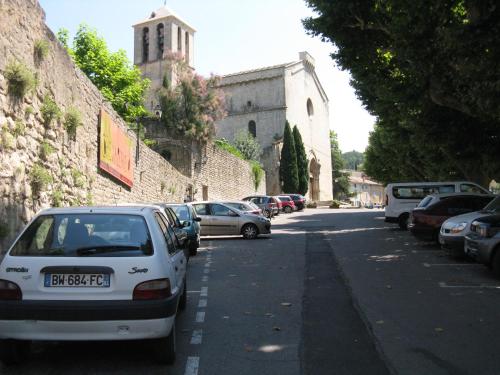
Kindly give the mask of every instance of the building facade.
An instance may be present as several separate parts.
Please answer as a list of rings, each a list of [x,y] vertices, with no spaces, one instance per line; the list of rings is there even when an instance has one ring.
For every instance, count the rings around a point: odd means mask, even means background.
[[[356,171],[346,171],[350,173],[349,180],[349,192],[353,195],[350,199],[353,205],[358,207],[362,207],[376,205],[384,205],[384,186],[381,184],[372,180],[362,172]]]
[[[217,137],[232,140],[242,131],[248,131],[257,138],[263,150],[261,160],[266,172],[266,185],[268,194],[273,195],[281,193],[281,185],[279,179],[279,163],[282,140],[286,120],[292,126],[297,125],[303,140],[309,162],[309,186],[308,199],[315,201],[327,201],[332,199],[332,175],[329,136],[329,121],[328,98],[316,74],[314,59],[306,52],[300,52],[298,61],[279,65],[221,76],[220,87],[225,93],[227,117],[216,124]]]

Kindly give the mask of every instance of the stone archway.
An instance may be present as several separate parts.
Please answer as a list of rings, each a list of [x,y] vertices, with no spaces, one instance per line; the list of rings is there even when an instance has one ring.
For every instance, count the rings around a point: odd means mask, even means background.
[[[321,165],[316,161],[318,160],[314,157],[310,160],[309,169],[309,199],[312,201],[318,201],[320,196],[320,191],[319,178]]]

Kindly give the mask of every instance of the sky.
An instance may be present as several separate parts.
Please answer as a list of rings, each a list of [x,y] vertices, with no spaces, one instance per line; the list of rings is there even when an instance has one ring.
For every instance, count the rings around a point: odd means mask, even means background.
[[[321,42],[319,38],[308,36],[302,25],[301,19],[314,15],[311,9],[306,6],[304,0],[255,0],[251,1],[219,0],[167,0],[167,6],[197,30],[194,41],[194,65],[199,74],[207,76],[211,73],[221,75],[294,61],[298,61],[298,52],[307,51],[314,57],[316,64],[316,72],[329,98],[330,128],[337,132],[340,147],[343,152],[355,150],[363,152],[367,145],[369,132],[373,129],[375,119],[363,107],[349,84],[350,74],[337,68],[330,55],[335,49],[331,43]],[[131,62],[133,58],[133,33],[132,24],[150,16],[151,12],[164,5],[164,0],[38,0],[46,13],[46,23],[55,32],[61,28],[69,29],[71,39],[82,22],[95,28],[106,41],[110,50],[125,49]]]

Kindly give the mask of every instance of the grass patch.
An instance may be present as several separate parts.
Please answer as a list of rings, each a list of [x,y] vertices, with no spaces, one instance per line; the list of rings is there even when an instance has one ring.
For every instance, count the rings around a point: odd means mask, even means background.
[[[229,143],[226,139],[222,138],[221,139],[217,139],[213,142],[218,148],[226,151],[243,160],[245,160],[244,156],[243,155],[236,147]]]
[[[40,110],[44,121],[44,126],[49,127],[54,120],[59,120],[61,116],[61,111],[54,99],[47,95],[44,98],[44,99]]]
[[[6,125],[2,127],[1,132],[0,143],[3,149],[14,149],[16,144],[15,139],[15,138],[10,132]]]
[[[76,136],[76,131],[78,127],[82,125],[81,115],[79,111],[77,109],[73,108],[69,108],[64,117],[64,126],[67,132],[70,137],[75,138]]]
[[[52,193],[52,206],[55,207],[60,207],[62,206],[64,197],[62,191],[60,190],[54,190]]]
[[[48,170],[43,165],[39,164],[35,164],[32,169],[30,173],[31,186],[33,194],[37,196],[47,187],[47,185],[53,182],[53,179]]]
[[[43,61],[47,56],[49,51],[49,45],[48,41],[41,39],[43,40],[37,40],[34,45],[34,53],[35,59],[38,63],[39,62]]]
[[[18,99],[22,99],[26,94],[34,89],[37,85],[37,80],[36,76],[27,66],[22,63],[18,62],[13,62],[6,66],[5,75],[8,82],[8,93],[14,97]]]
[[[26,127],[23,121],[19,120],[16,120],[15,123],[15,127],[13,131],[13,135],[16,137],[20,136],[24,136]]]
[[[26,107],[25,111],[24,115],[25,113],[25,118],[27,118],[31,115],[35,113],[35,111],[33,107],[31,106],[27,106],[29,107]]]
[[[40,156],[44,161],[48,160],[49,156],[55,151],[53,147],[46,141],[42,142],[40,150]]]
[[[71,174],[72,178],[73,178],[74,186],[80,188],[84,186],[85,184],[85,179],[83,173],[76,168],[72,168],[71,170]]]

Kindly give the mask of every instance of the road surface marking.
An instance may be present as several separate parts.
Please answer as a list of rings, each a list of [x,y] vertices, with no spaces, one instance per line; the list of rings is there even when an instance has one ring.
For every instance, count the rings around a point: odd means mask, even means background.
[[[197,311],[196,318],[196,322],[199,323],[203,323],[205,318],[205,312],[203,311],[199,311],[198,313]]]
[[[200,299],[198,304],[198,308],[202,308],[207,307],[207,300],[205,299]]]
[[[186,365],[186,367],[184,375],[196,375],[198,374],[199,364],[199,357],[188,357]]]
[[[211,263],[206,263],[205,266],[207,268],[209,268],[211,265]]]
[[[192,335],[190,343],[194,345],[198,345],[202,343],[202,330],[200,329],[198,330],[194,330]]]
[[[208,276],[206,275],[202,277],[202,282],[208,282]]]
[[[500,285],[487,284],[469,285],[449,285],[445,282],[439,282],[439,286],[442,288],[475,288],[494,289],[500,289]]]
[[[207,297],[208,295],[208,287],[201,287],[200,297]]]
[[[474,263],[446,263],[438,264],[422,263],[424,267],[428,267],[427,268],[435,266],[479,266],[483,267],[483,265],[482,264]]]
[[[210,271],[210,269],[206,268],[205,270],[204,268],[204,273],[208,274]]]

